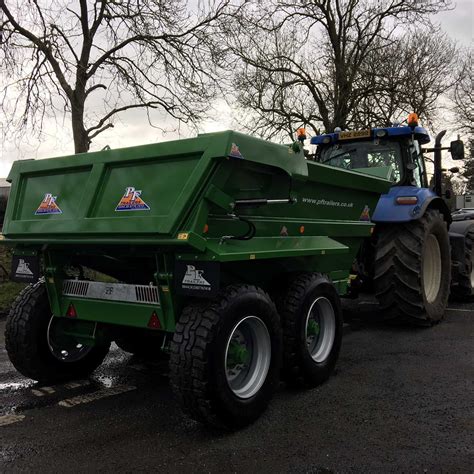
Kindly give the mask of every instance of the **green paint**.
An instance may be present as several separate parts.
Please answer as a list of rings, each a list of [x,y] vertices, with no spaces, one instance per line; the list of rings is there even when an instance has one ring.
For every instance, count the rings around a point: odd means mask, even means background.
[[[153,311],[159,316],[161,330],[173,333],[178,316],[190,298],[177,293],[173,267],[177,260],[197,266],[202,260],[219,264],[221,285],[243,282],[258,285],[270,291],[275,282],[284,281],[288,274],[303,271],[328,273],[340,294],[346,293],[349,270],[363,240],[370,237],[373,224],[358,220],[364,208],[374,209],[380,195],[388,190],[390,183],[382,176],[373,176],[323,165],[306,160],[300,146],[282,146],[234,132],[228,131],[202,135],[191,139],[35,161],[15,162],[8,179],[12,185],[3,231],[5,244],[14,247],[16,252],[36,253],[41,257],[52,312],[63,318],[69,304],[74,303],[79,320],[100,323],[100,327],[116,325],[146,328]],[[81,265],[111,277],[111,281],[154,286],[158,288],[159,304],[153,305],[61,296],[63,281],[68,278],[67,267]],[[131,186],[150,209],[131,211],[116,211],[117,205]],[[54,195],[62,214],[34,215],[46,192]],[[290,200],[290,202],[245,207],[235,202],[245,200]],[[240,219],[249,220],[255,227],[255,236],[249,240],[228,239],[223,236],[242,236],[249,232],[249,224]],[[231,348],[232,360],[245,361],[248,356],[243,349]],[[85,340],[88,336],[75,332],[76,336]]]

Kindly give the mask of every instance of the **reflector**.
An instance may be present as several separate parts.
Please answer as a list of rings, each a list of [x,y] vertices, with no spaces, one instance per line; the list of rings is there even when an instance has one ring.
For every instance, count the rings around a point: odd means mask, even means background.
[[[73,318],[77,318],[77,313],[73,304],[71,303],[70,303],[66,312],[66,317]]]
[[[154,310],[152,314],[148,323],[148,327],[152,329],[160,329],[161,327],[161,325],[158,317],[156,312]]]

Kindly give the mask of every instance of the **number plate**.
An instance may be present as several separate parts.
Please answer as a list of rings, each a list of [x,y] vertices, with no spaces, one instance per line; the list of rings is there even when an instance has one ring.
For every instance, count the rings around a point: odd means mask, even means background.
[[[371,130],[369,129],[367,130],[349,131],[345,131],[339,132],[338,136],[339,140],[345,140],[363,138],[370,138],[371,136]]]

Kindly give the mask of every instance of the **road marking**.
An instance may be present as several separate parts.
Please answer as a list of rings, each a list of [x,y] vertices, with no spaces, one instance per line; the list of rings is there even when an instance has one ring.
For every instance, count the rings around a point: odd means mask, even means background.
[[[72,390],[73,389],[85,386],[90,385],[90,380],[79,380],[61,385],[59,385],[40,387],[31,390],[32,394],[38,397],[42,397],[46,395],[51,395],[62,389]]]
[[[22,421],[25,417],[25,415],[3,415],[5,416],[0,416],[0,427],[9,425]]]
[[[448,311],[464,312],[468,312],[469,313],[474,314],[474,309],[463,309],[451,308],[447,308]]]
[[[67,389],[73,389],[88,385],[90,385],[90,380],[80,380],[78,381],[71,382],[63,385]]]
[[[93,393],[78,396],[60,401],[58,405],[68,408],[70,408],[77,405],[89,403],[100,399],[112,396],[117,395],[130,391],[134,390],[137,388],[134,386],[119,385],[109,389],[103,389]]]

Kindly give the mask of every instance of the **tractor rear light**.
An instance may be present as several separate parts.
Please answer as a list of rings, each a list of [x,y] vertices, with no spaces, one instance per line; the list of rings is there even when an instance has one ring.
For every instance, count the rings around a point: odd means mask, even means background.
[[[400,197],[397,197],[396,199],[396,203],[400,205],[413,205],[417,204],[418,200],[419,199],[415,196],[404,196]]]
[[[156,312],[157,311],[153,311],[153,312],[148,323],[148,327],[151,329],[160,329],[161,327],[160,321]]]
[[[77,313],[73,304],[71,303],[70,303],[66,312],[66,317],[73,318],[77,318]]]

